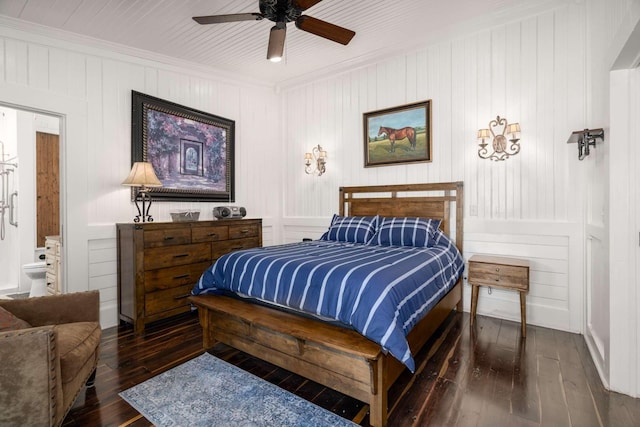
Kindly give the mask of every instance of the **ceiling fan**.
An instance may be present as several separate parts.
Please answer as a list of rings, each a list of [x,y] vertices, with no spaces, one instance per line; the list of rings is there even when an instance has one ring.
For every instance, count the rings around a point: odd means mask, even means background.
[[[280,61],[283,54],[287,23],[295,21],[296,27],[302,30],[341,44],[347,45],[355,35],[353,31],[301,13],[323,0],[259,0],[260,13],[245,13],[192,17],[197,22],[204,25],[210,24],[267,19],[277,24],[270,31],[267,59],[276,62]]]

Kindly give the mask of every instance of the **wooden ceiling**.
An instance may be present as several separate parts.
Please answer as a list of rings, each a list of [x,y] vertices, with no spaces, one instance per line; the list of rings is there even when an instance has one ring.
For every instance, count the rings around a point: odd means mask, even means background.
[[[278,64],[266,60],[269,31],[274,24],[269,20],[237,22],[202,26],[194,22],[191,16],[253,12],[258,12],[258,0],[0,0],[0,22],[31,30],[36,24],[83,36],[82,41],[91,43],[93,38],[178,59],[186,64],[195,63],[269,84],[279,84],[308,78],[346,68],[359,63],[392,56],[459,33],[497,25],[571,0],[357,0],[325,0],[307,10],[305,14],[351,29],[357,33],[349,45],[343,46],[297,29],[293,23],[288,24],[284,60]]]

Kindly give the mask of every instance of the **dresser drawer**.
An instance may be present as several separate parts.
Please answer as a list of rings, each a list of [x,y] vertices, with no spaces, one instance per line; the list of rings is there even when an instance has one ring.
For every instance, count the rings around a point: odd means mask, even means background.
[[[528,274],[528,268],[524,267],[507,265],[488,264],[475,262],[469,262],[469,279],[473,284],[527,290],[529,281]]]
[[[191,244],[191,229],[184,227],[180,228],[172,228],[153,230],[144,230],[144,248],[150,248],[174,245]]]
[[[239,239],[253,237],[257,237],[259,234],[259,225],[256,223],[249,224],[245,224],[229,225],[229,239]]]
[[[256,238],[239,239],[226,241],[212,244],[212,259],[214,260],[227,253],[238,250],[243,249],[247,249],[254,248],[259,246],[259,240],[256,236]]]
[[[57,276],[48,272],[46,272],[46,284],[47,288],[51,290],[56,291]]]
[[[145,292],[151,292],[166,289],[176,288],[185,285],[189,285],[193,287],[203,273],[211,264],[209,261],[195,264],[190,264],[181,266],[151,270],[144,273]]]
[[[59,242],[54,240],[48,239],[45,242],[45,256],[57,257],[59,254]]]
[[[148,316],[177,308],[190,306],[188,299],[193,285],[189,284],[175,288],[148,293],[145,297],[145,314]]]
[[[192,243],[226,240],[229,238],[229,230],[227,226],[204,226],[200,227],[192,227]]]
[[[45,270],[47,274],[50,274],[54,276],[57,275],[59,264],[58,259],[54,257],[46,257],[45,262]]]
[[[211,243],[197,243],[199,244],[180,245],[165,247],[153,248],[149,249],[144,252],[144,271],[150,270],[188,264],[204,262],[211,259]]]

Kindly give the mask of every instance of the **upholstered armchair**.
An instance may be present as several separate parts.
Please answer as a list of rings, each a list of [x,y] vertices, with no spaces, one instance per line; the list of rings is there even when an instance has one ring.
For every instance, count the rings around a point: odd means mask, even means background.
[[[0,299],[0,426],[59,426],[85,385],[93,386],[99,353],[101,330],[99,319],[99,291],[77,293],[11,300]]]

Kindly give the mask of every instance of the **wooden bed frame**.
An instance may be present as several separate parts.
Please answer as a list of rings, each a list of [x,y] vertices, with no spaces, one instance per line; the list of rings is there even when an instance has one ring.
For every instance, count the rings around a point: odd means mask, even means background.
[[[387,391],[406,367],[390,355],[383,353],[380,346],[352,330],[233,298],[215,295],[190,296],[191,302],[199,309],[199,318],[203,331],[203,346],[208,350],[217,342],[221,342],[369,404],[371,426],[378,427],[387,425]],[[455,224],[455,243],[462,253],[463,235],[463,182],[444,183],[345,187],[340,188],[340,215],[367,215],[424,217],[442,219],[441,229],[451,237]],[[409,333],[408,340],[413,355],[421,348],[454,308],[462,310],[462,278],[450,291]]]

